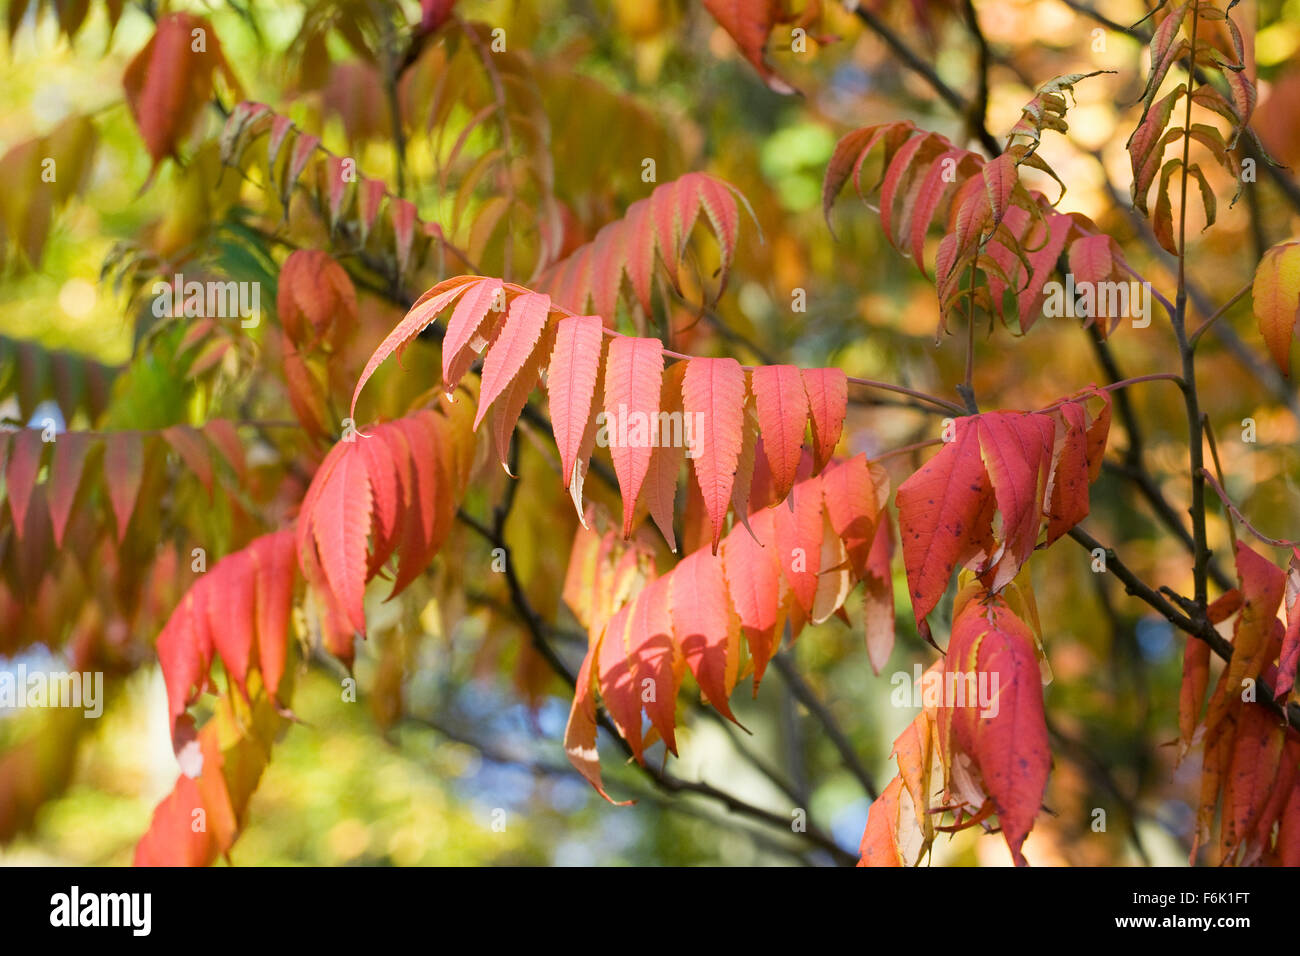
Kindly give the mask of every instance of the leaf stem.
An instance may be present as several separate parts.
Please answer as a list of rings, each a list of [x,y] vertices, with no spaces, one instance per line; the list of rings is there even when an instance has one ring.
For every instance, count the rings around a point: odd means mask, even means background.
[[[1282,548],[1297,548],[1297,542],[1286,539],[1273,538],[1261,532],[1251,523],[1231,500],[1221,485],[1207,469],[1202,469],[1202,476],[1214,490],[1231,516],[1239,522],[1254,536],[1262,542],[1271,546]]]
[[[846,381],[851,384],[902,394],[958,415],[964,415],[969,410],[962,406],[925,392],[894,384],[875,380],[851,376],[846,376]],[[686,361],[701,357],[666,349],[661,352],[665,357],[680,361]],[[623,333],[606,327],[603,331],[607,337],[625,337]],[[755,366],[742,364],[741,368],[746,371],[753,371]]]
[[[890,450],[869,459],[872,463],[877,463],[895,457],[915,451],[938,444],[944,444],[943,438],[936,438],[910,444]]]
[[[1189,347],[1195,349],[1202,335],[1234,305],[1253,289],[1253,279],[1244,285],[1235,294],[1208,319],[1198,327],[1189,340]]]

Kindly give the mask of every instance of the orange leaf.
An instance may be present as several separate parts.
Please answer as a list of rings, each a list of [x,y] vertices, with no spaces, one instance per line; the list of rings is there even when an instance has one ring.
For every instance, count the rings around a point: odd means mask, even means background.
[[[750,62],[770,89],[779,94],[791,94],[797,91],[777,75],[766,62],[765,50],[769,34],[779,19],[781,6],[769,0],[703,0],[705,7],[724,30],[733,38],[745,59]]]
[[[774,497],[779,501],[787,496],[796,479],[809,412],[808,398],[799,369],[791,365],[756,367],[752,373],[752,388],[764,450],[771,469],[775,488]]]
[[[982,549],[985,535],[982,517],[992,490],[979,454],[978,429],[970,419],[959,419],[954,423],[956,438],[900,485],[896,497],[904,563],[917,625],[924,635],[930,633],[925,618],[935,607],[947,586],[953,570]]]
[[[590,416],[596,381],[600,370],[603,327],[599,316],[566,316],[558,323],[555,343],[550,359],[547,376],[548,405],[551,422],[562,464],[562,478],[566,488],[569,484]]]
[[[515,298],[511,303],[500,335],[489,349],[484,359],[478,407],[473,426],[476,431],[492,404],[514,380],[535,350],[548,319],[550,308],[550,296],[534,293],[526,293]]]
[[[814,447],[814,474],[820,472],[832,456],[839,441],[843,423],[847,413],[847,378],[842,370],[835,368],[803,369],[801,373],[808,401]]]
[[[616,337],[610,342],[606,358],[604,385],[604,430],[622,496],[624,537],[630,535],[638,496],[648,471],[655,442],[651,442],[651,429],[659,429],[659,405],[663,373],[662,343],[656,338]]]
[[[1256,269],[1253,284],[1254,312],[1262,335],[1275,361],[1284,374],[1289,375],[1291,343],[1295,335],[1297,315],[1300,310],[1300,241],[1278,244],[1266,252]]]
[[[693,462],[697,480],[712,527],[712,547],[716,555],[731,496],[734,474],[741,450],[746,383],[744,371],[734,359],[693,358],[688,361],[682,384],[683,412],[698,423],[699,448]]]
[[[194,125],[200,111],[207,107],[214,88],[214,73],[220,71],[236,92],[236,99],[242,99],[237,82],[224,57],[219,40],[207,21],[188,13],[171,13],[160,17],[153,36],[127,66],[123,79],[127,103],[152,159],[154,170],[164,157],[174,154],[180,141]]]
[[[978,600],[969,601],[955,620],[947,654],[959,683],[965,682],[967,699],[951,722],[956,745],[974,760],[997,811],[1001,829],[1017,865],[1027,865],[1020,849],[1040,808],[1047,782],[1051,760],[1043,706],[1041,680],[1033,633],[997,599],[986,606]],[[971,687],[977,689],[978,702],[969,700]],[[945,709],[951,710],[958,702],[948,700]],[[978,691],[981,680],[986,690]]]
[[[738,672],[738,623],[732,615],[721,558],[697,550],[684,559],[673,572],[670,599],[674,637],[706,699],[724,716],[735,721],[728,700]]]

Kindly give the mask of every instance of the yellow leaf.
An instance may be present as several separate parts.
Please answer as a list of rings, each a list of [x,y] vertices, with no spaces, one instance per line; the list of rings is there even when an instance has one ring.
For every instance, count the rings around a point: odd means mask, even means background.
[[[1266,253],[1256,269],[1253,286],[1254,312],[1262,335],[1274,359],[1283,372],[1289,376],[1290,368],[1290,344],[1294,334],[1300,299],[1300,242],[1290,241],[1275,246]]]

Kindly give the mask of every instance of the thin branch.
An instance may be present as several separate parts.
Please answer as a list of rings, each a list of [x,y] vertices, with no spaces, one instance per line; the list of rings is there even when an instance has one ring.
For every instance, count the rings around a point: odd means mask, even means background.
[[[970,116],[968,103],[964,97],[942,80],[932,66],[919,54],[915,51],[873,11],[855,0],[850,0],[852,13],[887,45],[904,65],[923,79],[947,105],[964,118]],[[1001,145],[981,123],[974,131],[977,138],[990,156],[997,156],[1001,151]]]
[[[461,509],[457,513],[458,519],[476,531],[491,544],[505,552],[504,571],[512,602],[530,634],[532,645],[556,674],[572,688],[576,685],[575,675],[552,648],[547,638],[547,624],[528,599],[515,572],[509,549],[501,535],[504,511],[498,507],[496,514],[497,529],[491,529]],[[693,793],[719,801],[730,810],[792,833],[791,819],[743,800],[702,781],[682,780],[649,764],[637,763],[637,767],[661,790],[668,793]],[[841,865],[853,865],[858,857],[838,845],[831,836],[807,820],[806,829],[797,835],[828,853]],[[631,748],[614,727],[602,708],[598,712],[598,721],[627,755],[631,757]]]
[[[1208,567],[1209,553],[1206,523],[1203,465],[1204,445],[1203,428],[1195,377],[1194,351],[1189,342],[1186,330],[1187,305],[1186,238],[1186,220],[1189,178],[1190,136],[1185,134],[1183,138],[1178,244],[1178,273],[1176,311],[1172,321],[1181,359],[1189,439],[1189,452],[1192,486],[1191,516],[1194,545],[1193,562],[1194,596],[1199,616],[1203,615],[1208,604]],[[1185,116],[1185,132],[1192,129],[1192,94],[1195,78],[1195,60],[1199,22],[1199,5],[1193,5],[1191,14],[1190,45],[1187,68],[1189,74]]]
[[[1194,350],[1203,334],[1217,321],[1228,312],[1228,310],[1253,289],[1253,280],[1248,282],[1240,289],[1222,306],[1209,318],[1198,327],[1189,339],[1189,346]]]
[[[1297,542],[1286,539],[1280,539],[1271,537],[1258,530],[1231,500],[1222,486],[1208,470],[1202,469],[1203,478],[1207,481],[1220,498],[1224,506],[1236,520],[1260,541],[1271,546],[1282,548],[1297,548]]]
[[[1106,569],[1123,583],[1128,594],[1137,597],[1162,616],[1172,625],[1187,634],[1203,641],[1224,661],[1229,661],[1233,653],[1232,644],[1203,616],[1195,621],[1166,597],[1148,585],[1123,563],[1113,549],[1106,548],[1081,527],[1075,526],[1068,535],[1090,552],[1101,550],[1106,556]],[[1300,704],[1291,703],[1284,707],[1273,699],[1272,694],[1265,694],[1257,701],[1285,718],[1293,728],[1300,730]],[[1179,596],[1179,604],[1196,610],[1196,602]]]
[[[878,791],[872,776],[862,763],[845,735],[826,706],[803,680],[792,663],[787,659],[788,651],[773,655],[772,663],[786,682],[794,696],[821,722],[828,736],[843,760],[846,767],[873,800],[878,796]]]
[[[976,67],[976,93],[969,106],[967,113],[967,121],[971,132],[978,136],[980,130],[986,130],[986,120],[990,90],[989,76],[992,63],[992,53],[986,37],[983,32],[972,0],[964,0],[964,11],[968,28],[976,45],[978,57]]]
[[[967,409],[957,404],[927,393],[897,385],[858,377],[848,376],[847,380],[850,384],[902,394],[933,405],[951,412],[957,415],[963,415],[967,413]]]
[[[898,456],[906,454],[931,446],[944,443],[943,438],[936,438],[917,442],[884,452],[869,459],[873,463],[877,463]]]
[[[521,754],[512,753],[452,727],[437,718],[405,712],[402,716],[404,720],[429,729],[450,740],[473,748],[488,761],[502,765],[518,766],[540,775],[579,778],[577,769],[568,764],[552,764]],[[627,791],[638,800],[648,800],[667,811],[705,820],[715,826],[723,826],[743,834],[771,851],[790,856],[805,864],[810,862],[800,851],[772,837],[767,831],[745,825],[739,821],[726,818],[681,801],[664,799],[653,791],[635,787],[626,782],[620,781],[611,785]]]

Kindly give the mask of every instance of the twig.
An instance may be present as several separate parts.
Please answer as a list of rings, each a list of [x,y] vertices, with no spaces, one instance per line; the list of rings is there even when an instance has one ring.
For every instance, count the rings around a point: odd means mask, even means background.
[[[822,724],[828,736],[840,755],[846,767],[857,779],[864,789],[873,800],[879,795],[872,776],[861,762],[850,743],[825,705],[802,679],[795,668],[787,658],[787,651],[773,655],[772,664],[782,676],[794,695]]]
[[[1258,530],[1231,500],[1221,485],[1208,470],[1202,468],[1202,476],[1209,483],[1231,515],[1238,521],[1253,535],[1263,543],[1280,548],[1297,548],[1297,543],[1291,540],[1274,538],[1267,535]]]
[[[1189,343],[1190,348],[1195,349],[1202,335],[1234,305],[1253,289],[1253,281],[1248,282],[1209,318],[1199,326],[1190,338]]]
[[[970,116],[968,103],[963,96],[942,80],[932,66],[907,44],[871,9],[853,0],[852,13],[888,46],[904,65],[926,81],[941,99],[963,118]],[[981,123],[974,131],[977,138],[990,156],[997,156],[1001,151],[1001,145]]]
[[[488,527],[462,510],[457,511],[457,518],[476,531],[491,544],[505,552],[504,571],[512,602],[530,634],[532,645],[553,670],[572,688],[576,683],[576,677],[547,641],[547,625],[526,596],[515,572],[508,548],[499,531]],[[719,801],[730,810],[793,833],[790,819],[750,803],[701,781],[689,781],[672,776],[648,763],[638,765],[640,771],[660,789],[669,793],[694,793]],[[829,835],[807,820],[807,827],[799,835],[833,857],[838,864],[852,865],[858,858],[841,847]],[[631,748],[613,726],[602,708],[598,713],[598,721],[627,755],[631,756]],[[498,525],[503,524],[503,509],[496,510]]]
[[[1090,552],[1100,549],[1106,556],[1106,570],[1124,583],[1127,593],[1138,598],[1160,614],[1171,624],[1191,636],[1206,642],[1222,660],[1229,661],[1234,653],[1231,643],[1220,634],[1203,614],[1195,621],[1162,594],[1145,583],[1123,563],[1113,549],[1106,548],[1081,527],[1077,526],[1067,534]],[[1270,694],[1265,694],[1257,701],[1285,718],[1293,728],[1300,730],[1300,705],[1292,703],[1284,707],[1276,702]],[[1196,609],[1196,602],[1181,597],[1180,604]]]

